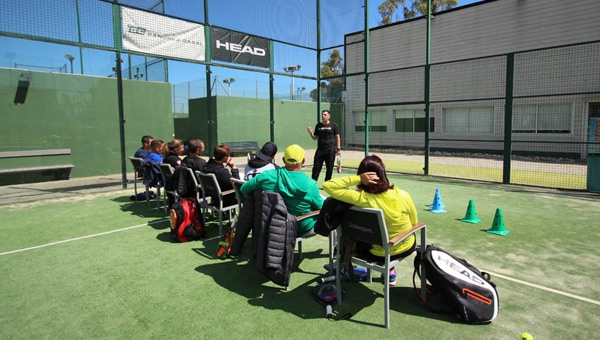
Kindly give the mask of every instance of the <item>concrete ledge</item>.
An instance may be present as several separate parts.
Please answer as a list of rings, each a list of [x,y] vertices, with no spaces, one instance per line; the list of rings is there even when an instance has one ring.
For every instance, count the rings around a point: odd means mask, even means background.
[[[36,150],[14,151],[10,151],[0,152],[0,159],[5,158],[13,158],[32,157],[43,156],[66,155],[71,155],[71,149],[47,149],[45,150]]]

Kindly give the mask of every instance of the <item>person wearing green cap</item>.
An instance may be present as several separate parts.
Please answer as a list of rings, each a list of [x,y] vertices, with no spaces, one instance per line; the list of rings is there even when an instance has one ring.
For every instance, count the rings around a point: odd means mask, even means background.
[[[319,192],[318,183],[302,172],[302,166],[305,162],[305,150],[296,144],[286,147],[283,159],[285,166],[278,169],[269,170],[261,173],[243,184],[241,190],[244,196],[248,196],[253,191],[259,189],[266,191],[279,193],[284,201],[289,213],[295,216],[303,215],[315,210],[321,209],[323,203],[323,199]],[[297,226],[297,236],[308,236],[314,233],[313,229],[316,222],[317,216],[301,220]]]

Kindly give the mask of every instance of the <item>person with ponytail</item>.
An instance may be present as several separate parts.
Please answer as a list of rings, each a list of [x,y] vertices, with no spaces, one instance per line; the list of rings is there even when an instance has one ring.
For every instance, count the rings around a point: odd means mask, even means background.
[[[174,139],[167,143],[163,150],[163,156],[164,154],[163,163],[171,164],[171,167],[175,168],[181,165],[181,156],[184,150],[184,144],[182,140]]]
[[[379,208],[383,211],[390,239],[407,230],[417,223],[417,210],[409,193],[390,183],[388,179],[383,161],[377,155],[370,155],[363,159],[358,168],[357,175],[336,178],[324,183],[323,187],[326,193],[337,200],[361,207]],[[415,250],[416,243],[414,234],[390,248],[391,260],[407,256]],[[383,261],[384,250],[379,246],[358,242],[356,250],[360,255],[374,261]],[[397,272],[394,267],[390,271],[390,285],[395,285]]]

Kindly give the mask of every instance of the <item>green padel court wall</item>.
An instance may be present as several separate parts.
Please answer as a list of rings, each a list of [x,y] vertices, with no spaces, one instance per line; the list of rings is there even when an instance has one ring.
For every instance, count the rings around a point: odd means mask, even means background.
[[[270,140],[270,119],[269,100],[231,97],[212,97],[213,142],[212,146],[228,142],[255,141],[260,145]],[[275,142],[282,151],[285,146],[292,144],[298,144],[307,149],[316,149],[316,142],[311,139],[306,130],[308,126],[314,127],[317,120],[317,104],[312,102],[288,101],[276,100],[274,104],[274,110]],[[206,97],[189,100],[189,118],[181,118],[190,124],[176,123],[177,127],[182,126],[181,130],[177,128],[176,135],[180,139],[197,138],[203,139],[207,145],[206,155],[210,155],[208,136],[208,119]],[[341,104],[335,104],[321,103],[321,110],[329,109],[332,115],[332,119],[341,128]]]
[[[57,149],[71,149],[70,155],[17,158],[4,158],[0,163],[0,169],[7,169],[71,164],[76,166],[71,173],[71,177],[78,177],[121,173],[121,167],[117,79],[55,73],[31,72],[32,78],[24,104],[13,104],[19,78],[26,71],[11,69],[0,69],[0,102],[2,121],[0,125],[0,151],[15,151]],[[127,156],[132,156],[139,146],[141,136],[148,134],[169,141],[173,136],[174,127],[171,105],[170,85],[166,83],[141,82],[130,80],[123,80],[123,87],[126,146]],[[131,163],[127,160],[128,169],[132,170]]]

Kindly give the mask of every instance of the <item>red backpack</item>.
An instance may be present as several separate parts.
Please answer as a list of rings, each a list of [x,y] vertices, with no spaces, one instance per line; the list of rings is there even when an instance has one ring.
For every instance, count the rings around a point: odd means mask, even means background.
[[[199,212],[198,204],[195,198],[183,198],[174,203],[170,213],[170,222],[171,234],[175,240],[184,243],[189,241],[196,240],[204,236],[205,229],[202,224],[202,220],[199,216],[200,210]]]

